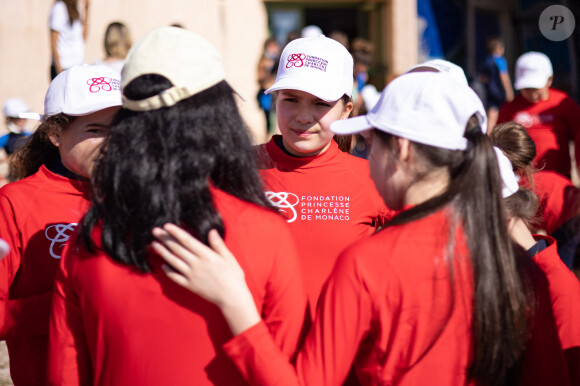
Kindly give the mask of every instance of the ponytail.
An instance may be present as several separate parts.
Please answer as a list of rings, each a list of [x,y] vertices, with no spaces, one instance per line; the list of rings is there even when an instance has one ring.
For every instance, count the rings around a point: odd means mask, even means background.
[[[482,385],[507,385],[519,383],[528,334],[529,309],[531,289],[525,270],[526,259],[517,252],[509,237],[501,192],[502,182],[491,140],[481,130],[473,116],[467,126],[465,135],[470,145],[467,150],[447,150],[413,142],[416,153],[428,170],[445,167],[449,175],[449,185],[444,192],[396,216],[387,226],[406,223],[429,215],[449,205],[453,210],[448,211],[450,218],[449,235],[455,234],[453,227],[461,223],[470,255],[474,281],[472,335],[472,357],[467,376]],[[376,129],[375,132],[385,144],[391,143],[392,136]],[[450,237],[450,251],[454,250],[452,246],[454,239]],[[454,259],[451,251],[450,262]]]

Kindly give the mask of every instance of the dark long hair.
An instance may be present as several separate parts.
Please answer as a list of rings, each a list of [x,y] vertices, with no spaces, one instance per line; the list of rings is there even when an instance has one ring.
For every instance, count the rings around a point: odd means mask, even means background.
[[[62,0],[66,6],[69,18],[69,22],[71,27],[75,20],[79,20],[80,19],[80,15],[78,9],[78,0]]]
[[[247,129],[238,111],[230,86],[224,81],[170,107],[151,111],[137,112],[121,109],[115,120],[108,139],[104,145],[93,176],[93,190],[92,205],[82,221],[80,232],[81,242],[92,252],[95,247],[91,234],[95,225],[102,223],[102,247],[115,261],[134,266],[145,272],[150,270],[146,249],[152,240],[152,228],[171,222],[185,226],[194,236],[207,243],[207,233],[215,228],[223,235],[224,231],[221,217],[214,207],[210,190],[211,185],[249,202],[265,207],[271,207],[264,195]],[[124,94],[134,100],[146,98],[171,87],[171,83],[164,77],[157,75],[144,75],[133,80],[124,90]]]
[[[41,124],[27,140],[24,146],[17,150],[12,156],[10,160],[10,171],[9,175],[11,181],[22,179],[36,173],[41,165],[49,165],[60,160],[60,156],[58,148],[51,143],[50,134],[62,132],[67,129],[75,118],[61,113],[49,117]]]
[[[471,119],[464,136],[469,140],[470,148],[464,151],[442,149],[412,142],[416,152],[428,169],[446,167],[451,181],[443,193],[396,216],[387,226],[410,222],[433,213],[448,205],[452,206],[449,225],[458,224],[463,227],[470,255],[474,278],[474,301],[472,331],[472,356],[467,376],[483,385],[504,385],[517,384],[520,377],[528,336],[528,321],[533,291],[527,279],[527,259],[517,251],[509,238],[501,193],[502,183],[491,141]],[[388,147],[393,137],[380,131],[374,131]],[[455,233],[450,228],[450,235]]]

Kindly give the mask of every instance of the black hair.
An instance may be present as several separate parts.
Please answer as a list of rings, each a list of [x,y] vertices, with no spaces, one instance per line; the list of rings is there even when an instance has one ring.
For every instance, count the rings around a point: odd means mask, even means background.
[[[26,141],[26,143],[11,156],[9,178],[12,182],[29,176],[37,172],[41,165],[50,165],[61,160],[59,150],[51,141],[50,134],[64,132],[76,118],[60,113],[49,117],[42,123]]]
[[[151,232],[154,227],[170,222],[184,226],[197,238],[206,243],[208,232],[216,228],[223,236],[224,232],[222,220],[212,201],[211,185],[248,202],[271,208],[264,194],[256,166],[255,156],[246,127],[240,115],[230,86],[223,81],[172,106],[139,113],[122,108],[116,117],[108,139],[104,145],[93,176],[93,194],[91,207],[81,222],[80,233],[81,241],[91,253],[97,247],[90,236],[96,224],[102,226],[102,247],[115,261],[134,266],[144,272],[151,270],[146,251],[153,238]],[[157,94],[173,86],[165,77],[150,74],[141,76],[131,81],[124,89],[124,95],[135,101]]]
[[[467,242],[474,279],[474,300],[471,343],[472,355],[467,376],[482,385],[509,385],[519,383],[528,336],[533,291],[528,278],[529,261],[524,251],[516,247],[509,238],[501,191],[502,183],[493,148],[490,140],[476,123],[473,116],[464,133],[470,144],[467,150],[449,150],[411,142],[417,155],[428,170],[445,167],[448,171],[450,182],[444,192],[396,216],[386,227],[410,222],[436,212],[446,206],[451,206],[453,210],[448,211],[450,236],[455,233],[452,227],[461,226]],[[374,129],[375,134],[390,148],[394,147],[393,136]],[[451,245],[449,261],[453,259]],[[449,243],[454,243],[451,237]]]

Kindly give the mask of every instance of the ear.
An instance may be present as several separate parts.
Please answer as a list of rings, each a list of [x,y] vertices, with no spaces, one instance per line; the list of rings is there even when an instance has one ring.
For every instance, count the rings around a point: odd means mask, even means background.
[[[349,102],[345,104],[345,105],[342,113],[340,119],[347,119],[349,116],[353,109],[354,105],[352,102]]]
[[[402,162],[407,162],[410,160],[412,152],[410,141],[408,139],[399,137],[395,137],[395,141],[397,153],[397,158]]]
[[[55,130],[51,130],[48,134],[48,136],[51,142],[54,146],[58,148],[61,144],[61,139],[60,132],[59,132]]]
[[[546,87],[548,88],[552,86],[553,79],[553,75],[549,77],[547,83],[546,82]]]

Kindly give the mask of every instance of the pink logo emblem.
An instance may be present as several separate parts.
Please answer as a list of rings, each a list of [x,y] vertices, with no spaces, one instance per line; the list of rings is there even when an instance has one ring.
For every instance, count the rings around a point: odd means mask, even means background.
[[[87,80],[87,84],[89,85],[89,90],[91,93],[95,93],[102,90],[105,91],[111,91],[112,89],[111,83],[111,79],[107,77],[99,77],[97,78],[92,78]]]
[[[290,54],[287,60],[286,68],[295,67],[302,67],[304,64],[304,60],[306,59],[306,55],[304,54]]]

